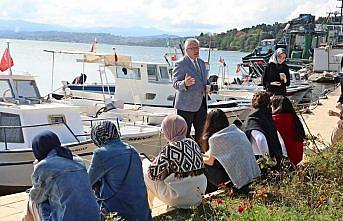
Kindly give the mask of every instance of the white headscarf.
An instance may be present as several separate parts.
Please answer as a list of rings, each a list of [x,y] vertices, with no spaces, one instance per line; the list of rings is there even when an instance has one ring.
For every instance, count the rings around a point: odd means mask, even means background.
[[[278,58],[281,54],[285,54],[286,56],[286,50],[283,48],[278,48],[270,58],[269,63],[272,63],[277,64],[278,62]]]

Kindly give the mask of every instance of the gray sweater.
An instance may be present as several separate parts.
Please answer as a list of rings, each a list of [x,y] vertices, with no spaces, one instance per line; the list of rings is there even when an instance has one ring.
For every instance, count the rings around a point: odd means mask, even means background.
[[[260,170],[256,162],[252,149],[251,144],[244,133],[233,124],[228,127],[223,129],[217,133],[213,134],[209,140],[209,154],[215,157],[224,168],[234,185],[239,189],[244,186],[250,182],[256,177],[260,176]]]

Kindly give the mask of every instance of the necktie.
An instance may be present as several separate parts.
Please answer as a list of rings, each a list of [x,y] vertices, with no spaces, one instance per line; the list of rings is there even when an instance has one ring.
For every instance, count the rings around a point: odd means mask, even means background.
[[[196,59],[194,60],[195,68],[198,74],[201,74],[200,68]]]

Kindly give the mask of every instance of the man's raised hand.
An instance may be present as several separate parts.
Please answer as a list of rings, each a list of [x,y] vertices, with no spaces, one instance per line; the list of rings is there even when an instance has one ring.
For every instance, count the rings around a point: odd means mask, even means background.
[[[195,78],[194,78],[189,75],[187,74],[189,73],[186,73],[184,81],[185,82],[185,86],[189,87],[190,86],[194,84],[195,84]]]

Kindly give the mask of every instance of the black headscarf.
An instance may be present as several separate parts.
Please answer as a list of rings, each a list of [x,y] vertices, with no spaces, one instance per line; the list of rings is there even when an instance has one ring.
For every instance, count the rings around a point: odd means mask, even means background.
[[[302,124],[293,107],[292,103],[287,97],[283,96],[274,96],[271,100],[272,105],[275,109],[272,114],[276,114],[287,113],[291,114],[295,125],[296,138],[298,141],[302,141],[306,138],[306,134]]]
[[[115,140],[120,138],[120,136],[116,127],[114,123],[110,121],[103,121],[93,126],[91,130],[91,138],[95,144],[99,147],[103,145],[110,140]]]
[[[53,149],[55,149],[57,153],[58,156],[63,157],[69,159],[73,159],[72,153],[69,149],[62,147],[59,139],[57,135],[54,133],[50,131],[44,131],[35,136],[32,142],[32,147],[33,153],[35,157],[38,161],[40,161],[47,157],[48,153]]]
[[[272,114],[270,109],[266,107],[262,107],[255,110],[250,114],[249,115],[245,121],[243,126],[243,130],[246,134],[249,139],[251,138],[251,131],[253,130],[257,130],[263,133],[264,134],[267,141],[269,153],[270,157],[274,157],[278,160],[277,161],[281,160],[282,156],[282,150],[280,142],[278,138],[276,126],[275,125],[272,118]]]

